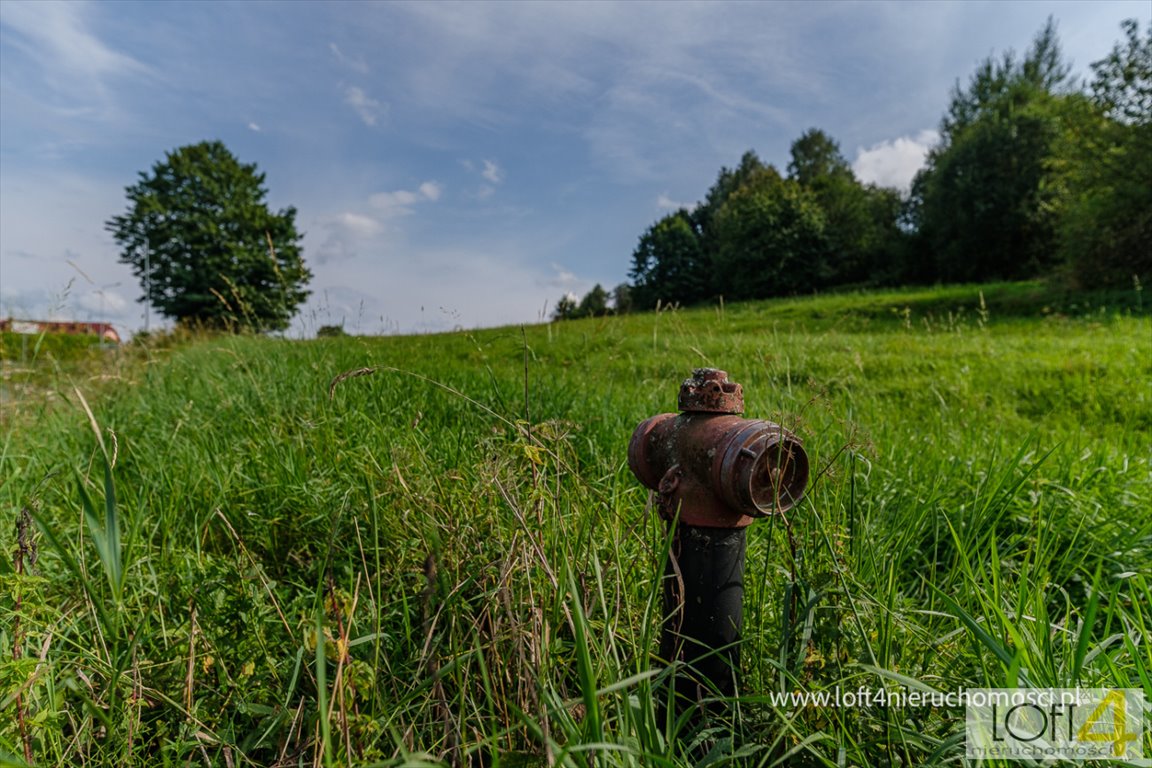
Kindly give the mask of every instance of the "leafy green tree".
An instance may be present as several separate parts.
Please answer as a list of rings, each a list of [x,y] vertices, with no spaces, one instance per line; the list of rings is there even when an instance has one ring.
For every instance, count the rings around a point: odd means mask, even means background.
[[[1116,44],[1108,56],[1090,65],[1095,76],[1091,86],[1092,98],[1104,111],[1107,117],[1121,124],[1137,126],[1152,124],[1152,22],[1142,39],[1139,30],[1139,23],[1134,19],[1128,19],[1121,24],[1125,37],[1125,41]]]
[[[614,313],[619,315],[631,313],[633,306],[632,287],[626,283],[621,283],[615,287],[611,293],[612,307]]]
[[[855,181],[854,176],[848,163],[843,157],[838,143],[822,130],[811,128],[794,141],[790,149],[790,162],[787,169],[790,178],[809,188],[816,187],[837,179]]]
[[[577,317],[599,317],[608,314],[608,293],[598,282],[581,300],[577,309]]]
[[[694,228],[691,213],[681,209],[657,221],[642,235],[633,256],[633,264],[629,274],[633,281],[633,301],[635,306],[645,310],[654,308],[658,302],[689,304],[700,301],[708,295],[710,270],[701,245],[700,237]]]
[[[1090,88],[1090,97],[1072,103],[1066,113],[1066,124],[1057,161],[1052,164],[1055,188],[1063,195],[1059,211],[1060,251],[1076,284],[1086,288],[1130,286],[1135,278],[1146,284],[1152,281],[1152,24],[1142,38],[1135,19],[1122,23],[1126,40],[1117,44],[1106,58],[1091,64],[1095,76]]]
[[[941,126],[941,143],[931,151],[915,185],[915,222],[932,263],[931,276],[948,281],[1024,278],[1041,273],[1055,263],[1055,222],[1051,214],[1051,193],[1046,174],[1060,126],[1059,113],[1070,71],[1061,56],[1054,24],[1050,19],[1021,62],[1010,51],[998,60],[989,58],[979,67],[964,90],[957,86]]]
[[[701,204],[691,211],[681,209],[660,219],[646,230],[633,254],[631,297],[633,307],[652,310],[658,302],[688,304],[700,303],[722,289],[714,274],[714,267],[719,258],[720,236],[717,228],[718,214],[733,195],[750,184],[761,183],[766,179],[779,181],[780,177],[775,169],[763,163],[754,151],[747,151],[735,168],[723,168]]]
[[[715,218],[729,197],[738,190],[767,173],[779,177],[778,171],[770,165],[765,164],[753,150],[749,150],[743,154],[736,168],[722,167],[714,183],[705,196],[704,200],[691,213],[690,220],[701,241],[702,249],[710,261],[715,255],[717,240],[715,230]]]
[[[165,316],[183,324],[200,324],[214,329],[283,330],[309,293],[305,288],[312,275],[302,261],[300,236],[295,227],[296,210],[290,207],[273,214],[266,205],[265,177],[254,164],[241,164],[222,142],[213,141],[177,148],[125,190],[130,204],[125,214],[112,217],[105,225],[121,248],[120,262],[130,265],[146,291],[143,299]]]
[[[716,227],[718,213],[731,196],[742,188],[761,179],[766,175],[776,178],[781,176],[774,167],[763,162],[754,150],[748,150],[741,157],[739,162],[734,168],[722,167],[703,200],[691,213],[691,221],[700,243],[700,252],[705,274],[703,279],[708,288],[700,298],[706,298],[721,291],[721,287],[715,276],[713,268],[719,257],[720,239]]]
[[[881,282],[889,280],[894,270],[895,252],[903,236],[898,224],[900,205],[898,192],[861,184],[856,178],[836,141],[823,131],[814,128],[807,131],[792,144],[789,177],[811,192],[824,212],[830,254],[821,274],[816,276],[818,285],[838,285],[870,281]]]
[[[811,292],[816,287],[830,257],[830,243],[827,236],[824,212],[811,192],[792,179],[781,179],[773,174],[764,174],[731,195],[717,215],[716,227],[719,244],[715,266],[718,288],[727,296],[737,299],[751,299]]]
[[[574,319],[576,316],[578,305],[575,297],[570,294],[566,294],[559,299],[551,317],[555,320],[563,320]]]
[[[856,279],[848,278],[843,282],[854,282],[864,280],[871,284],[892,285],[904,280],[905,263],[910,246],[910,234],[902,225],[906,202],[899,190],[870,184],[864,187],[868,224],[859,241],[863,257],[862,276]]]

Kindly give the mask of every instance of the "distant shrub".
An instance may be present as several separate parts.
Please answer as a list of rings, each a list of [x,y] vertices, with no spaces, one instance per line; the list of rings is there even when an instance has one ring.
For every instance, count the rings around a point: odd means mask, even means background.
[[[317,338],[343,337],[348,335],[342,325],[326,325],[320,327],[317,333]]]

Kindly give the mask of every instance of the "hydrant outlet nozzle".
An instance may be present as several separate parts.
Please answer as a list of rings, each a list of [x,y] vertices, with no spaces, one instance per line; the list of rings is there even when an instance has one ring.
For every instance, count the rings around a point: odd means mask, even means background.
[[[809,473],[808,459],[798,438],[783,427],[767,421],[749,421],[727,441],[721,460],[714,464],[715,485],[730,506],[753,518],[785,513],[798,503],[805,491]]]

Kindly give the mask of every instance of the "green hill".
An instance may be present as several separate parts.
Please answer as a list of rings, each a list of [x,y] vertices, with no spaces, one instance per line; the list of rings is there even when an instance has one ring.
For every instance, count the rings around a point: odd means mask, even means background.
[[[30,393],[8,420],[0,460],[0,508],[8,510],[0,572],[0,759],[51,764],[430,764],[678,765],[738,752],[754,764],[891,766],[956,762],[963,755],[964,709],[947,707],[793,708],[771,704],[771,692],[897,688],[952,692],[968,687],[1152,687],[1152,579],[1152,325],[1138,295],[1058,296],[1035,284],[1019,284],[820,297],[439,335],[299,341],[233,336],[123,350],[103,375],[56,365],[46,373],[53,401]],[[740,726],[720,726],[696,744],[677,742],[679,725],[654,718],[668,675],[655,655],[666,532],[626,464],[626,442],[640,420],[674,408],[679,381],[701,366],[722,368],[745,387],[748,416],[775,419],[802,436],[813,468],[808,494],[790,521],[762,520],[749,529]]]

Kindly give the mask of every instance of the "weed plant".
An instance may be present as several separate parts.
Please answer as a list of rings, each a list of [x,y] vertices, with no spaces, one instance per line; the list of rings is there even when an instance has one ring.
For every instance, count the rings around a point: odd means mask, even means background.
[[[1076,307],[1032,284],[832,296],[441,335],[297,340],[220,336],[126,355],[113,382],[54,370],[62,404],[8,422],[0,452],[0,543],[0,761],[41,765],[672,765],[917,766],[964,763],[964,710],[945,707],[792,707],[773,700],[773,693],[869,689],[953,692],[966,687],[1122,687],[1152,690],[1152,322],[1124,301]],[[776,419],[803,438],[814,470],[807,496],[788,520],[766,519],[749,528],[741,689],[726,718],[695,725],[664,716],[670,672],[656,656],[667,529],[624,461],[630,432],[643,418],[674,409],[679,382],[702,365],[725,369],[745,387],[748,416]]]

